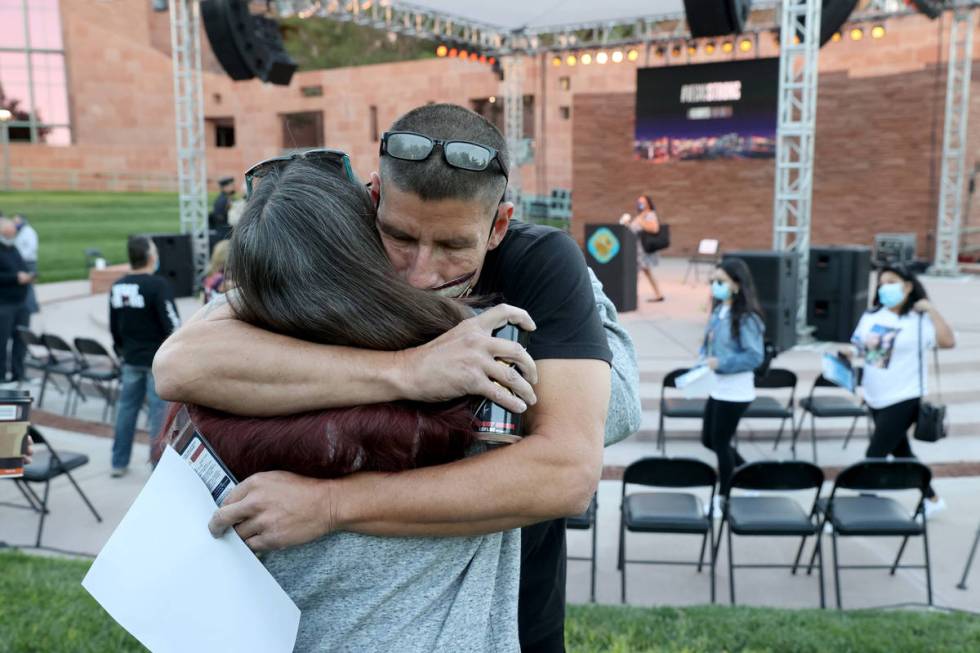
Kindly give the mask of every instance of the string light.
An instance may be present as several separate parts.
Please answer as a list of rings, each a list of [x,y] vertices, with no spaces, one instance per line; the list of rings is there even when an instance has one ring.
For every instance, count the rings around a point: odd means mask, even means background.
[[[711,41],[709,41],[705,46],[705,50],[706,54],[710,55],[714,53],[716,49],[715,43]]]
[[[753,47],[753,42],[749,39],[742,39],[739,43],[739,48],[741,52],[747,52],[751,51]]]
[[[615,63],[621,63],[624,59],[624,54],[621,50],[617,50],[612,53],[611,57],[614,64]]]
[[[671,56],[676,58],[680,56],[682,51],[681,50],[680,46],[676,45],[672,47],[671,52]]]
[[[884,26],[880,25],[875,25],[871,30],[871,35],[873,39],[879,39],[884,37],[886,33]]]
[[[630,49],[627,54],[627,58],[630,62],[634,62],[638,60],[639,54],[638,50],[634,49]]]
[[[565,63],[569,66],[575,66],[577,63],[577,58],[574,54],[570,54],[565,58]]]
[[[562,61],[561,57],[556,55],[552,59],[552,65],[555,67],[560,67],[562,63]]]
[[[590,65],[592,62],[592,55],[589,53],[585,53],[581,55],[580,59],[582,64],[585,65]]]
[[[697,45],[693,42],[688,45],[687,50],[688,54],[692,56],[696,55],[697,53]]]
[[[458,52],[457,48],[450,48],[448,52],[448,57],[453,58],[457,57],[458,53]]]
[[[609,54],[603,51],[599,51],[596,56],[596,63],[602,65],[607,63],[609,59]]]
[[[837,31],[832,35],[831,40],[834,42],[839,42],[842,40],[843,36],[841,32]]]
[[[854,41],[858,41],[863,39],[864,33],[863,29],[859,28],[853,28],[850,32],[850,38]]]
[[[448,48],[445,44],[440,44],[436,49],[436,57],[446,57],[448,53]]]
[[[733,42],[729,41],[724,41],[722,45],[722,51],[725,53],[729,53],[733,52],[734,48]]]

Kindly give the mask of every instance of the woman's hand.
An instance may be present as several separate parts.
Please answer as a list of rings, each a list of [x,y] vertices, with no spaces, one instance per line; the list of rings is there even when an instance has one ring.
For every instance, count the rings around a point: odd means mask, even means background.
[[[709,369],[714,370],[718,368],[719,364],[719,360],[715,357],[710,357],[705,360],[705,363]]]
[[[915,303],[913,307],[914,310],[920,313],[927,313],[933,310],[933,306],[928,299],[921,299]]]
[[[27,435],[26,449],[23,457],[23,461],[24,467],[32,463],[33,459],[32,457],[34,452],[33,445],[33,441],[31,437]]]

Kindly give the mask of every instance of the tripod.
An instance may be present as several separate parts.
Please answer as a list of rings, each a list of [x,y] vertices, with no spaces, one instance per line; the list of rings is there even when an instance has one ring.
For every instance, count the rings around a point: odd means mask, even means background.
[[[980,542],[980,525],[978,529],[969,554],[963,573],[962,577],[957,587],[958,589],[965,590],[967,589],[966,582],[978,545]]]

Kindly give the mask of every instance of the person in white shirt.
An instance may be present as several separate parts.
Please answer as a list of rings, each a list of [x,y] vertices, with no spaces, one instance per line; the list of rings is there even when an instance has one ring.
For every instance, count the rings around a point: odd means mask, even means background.
[[[26,346],[16,332],[18,328],[30,329],[31,315],[39,312],[39,304],[36,297],[33,280],[27,287],[26,299],[15,314],[14,331],[11,335],[10,377],[12,381],[21,382],[26,379],[24,362],[27,351]],[[14,246],[18,249],[29,273],[36,275],[39,244],[38,235],[36,231],[22,214],[16,214],[13,219],[16,229],[16,235],[14,239]]]
[[[923,286],[911,271],[899,266],[886,266],[879,272],[878,285],[872,309],[862,317],[852,336],[851,342],[864,359],[863,385],[865,401],[870,408],[875,427],[866,454],[867,458],[882,458],[890,455],[899,458],[913,458],[907,431],[916,422],[921,399],[928,394],[928,352],[936,346],[946,349],[955,347],[955,336],[947,322],[931,303]],[[930,487],[927,493],[926,514],[943,509],[945,504]]]
[[[747,264],[739,259],[726,259],[713,271],[711,285],[714,307],[706,330],[701,354],[705,364],[716,374],[706,407],[702,431],[702,444],[717,453],[720,493],[723,497],[728,491],[731,477],[735,468],[746,461],[731,444],[739,421],[755,397],[754,372],[764,361],[764,332],[763,313],[757,298],[754,282]]]

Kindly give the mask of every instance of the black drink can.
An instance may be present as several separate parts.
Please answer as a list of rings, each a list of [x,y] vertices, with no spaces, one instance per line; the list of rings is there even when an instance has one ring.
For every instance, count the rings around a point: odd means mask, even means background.
[[[479,439],[489,443],[498,444],[509,444],[519,440],[524,436],[522,414],[513,412],[485,398],[478,404],[475,414],[476,427],[479,434]],[[493,336],[519,343],[522,347],[527,348],[529,333],[514,325],[508,324],[492,332]],[[498,363],[508,367],[517,368],[516,364],[504,361],[498,359]]]

